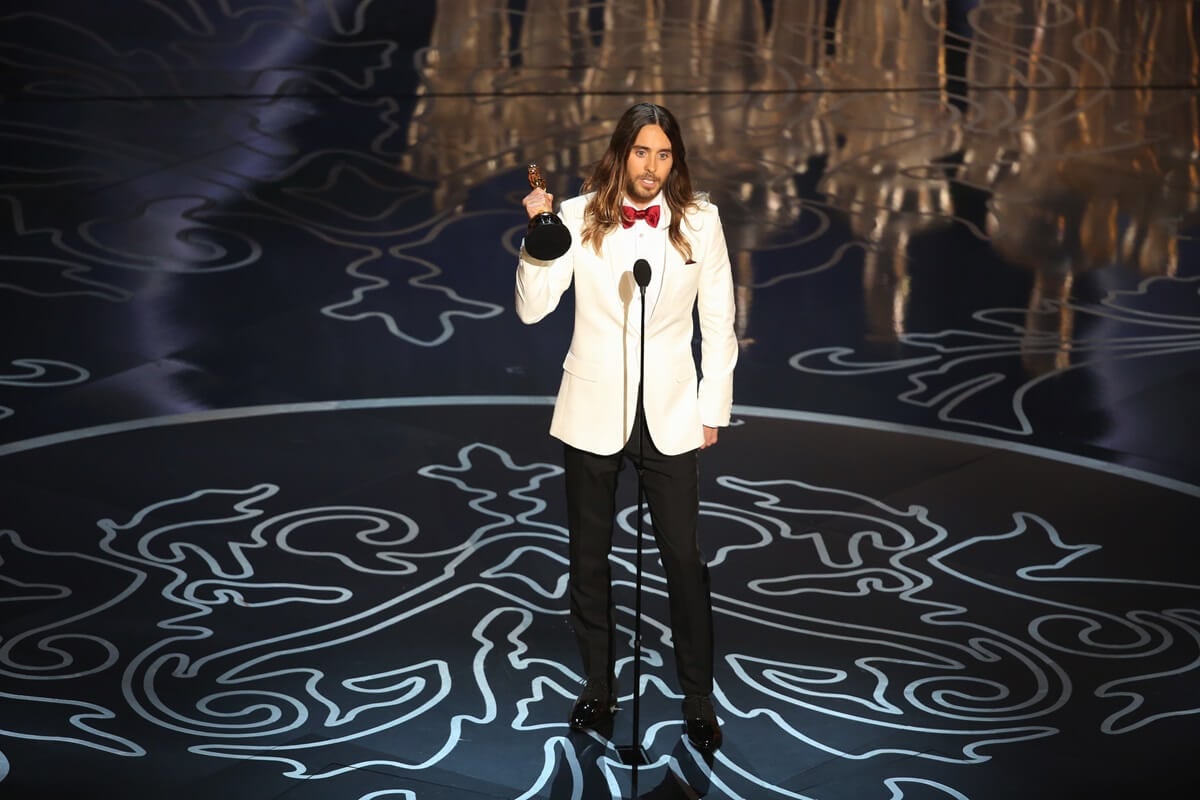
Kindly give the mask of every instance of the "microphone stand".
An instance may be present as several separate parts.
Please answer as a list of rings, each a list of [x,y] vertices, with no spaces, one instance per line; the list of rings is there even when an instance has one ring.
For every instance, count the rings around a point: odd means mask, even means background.
[[[623,749],[622,760],[631,766],[631,797],[637,799],[639,766],[648,763],[641,741],[640,710],[640,687],[642,656],[642,609],[643,545],[645,432],[646,422],[644,410],[645,342],[646,313],[645,295],[651,272],[648,262],[639,258],[634,265],[633,272],[639,291],[641,303],[639,341],[638,409],[641,419],[638,431],[637,504],[635,571],[634,671],[633,683],[634,689],[632,718],[633,744]]]
[[[637,800],[639,767],[649,762],[641,742],[640,714],[642,647],[642,613],[641,609],[643,573],[644,463],[646,431],[647,424],[644,409],[645,343],[646,312],[645,295],[651,276],[651,269],[646,259],[637,259],[633,267],[634,278],[639,288],[641,303],[641,314],[639,344],[638,411],[641,415],[638,437],[637,492],[637,507],[635,571],[634,670],[634,689],[632,718],[633,744],[617,748],[623,763],[631,766],[631,798]],[[667,771],[674,783],[664,783],[652,791],[653,796],[665,799],[699,800],[699,795],[671,770]]]

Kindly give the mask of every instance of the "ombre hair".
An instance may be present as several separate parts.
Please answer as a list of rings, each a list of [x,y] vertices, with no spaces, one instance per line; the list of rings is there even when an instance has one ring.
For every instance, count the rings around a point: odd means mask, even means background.
[[[668,138],[672,151],[672,167],[662,186],[662,195],[670,211],[668,234],[671,243],[686,261],[692,258],[691,246],[680,228],[686,211],[697,206],[686,161],[686,150],[677,120],[667,108],[651,103],[639,103],[628,109],[617,122],[607,150],[583,186],[583,192],[594,192],[585,209],[581,243],[591,245],[596,254],[600,252],[602,240],[619,225],[628,177],[626,170],[627,160],[641,129],[648,125],[658,125]]]

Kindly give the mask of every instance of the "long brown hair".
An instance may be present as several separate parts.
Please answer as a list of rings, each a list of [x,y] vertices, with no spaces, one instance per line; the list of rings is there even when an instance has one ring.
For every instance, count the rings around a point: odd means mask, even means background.
[[[647,125],[659,125],[666,135],[672,147],[672,168],[663,184],[662,193],[670,212],[668,235],[673,246],[687,261],[692,258],[691,247],[681,229],[685,211],[697,206],[686,161],[686,150],[677,120],[667,108],[651,103],[639,103],[628,109],[617,122],[607,150],[583,186],[583,192],[595,191],[585,208],[582,244],[591,244],[595,252],[600,253],[602,240],[618,225],[627,182],[626,163],[640,130]]]

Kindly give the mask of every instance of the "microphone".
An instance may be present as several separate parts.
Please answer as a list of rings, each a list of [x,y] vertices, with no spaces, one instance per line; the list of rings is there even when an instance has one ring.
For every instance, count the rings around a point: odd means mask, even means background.
[[[651,278],[651,267],[646,259],[637,259],[633,266],[633,275],[638,286],[643,290],[648,286]]]

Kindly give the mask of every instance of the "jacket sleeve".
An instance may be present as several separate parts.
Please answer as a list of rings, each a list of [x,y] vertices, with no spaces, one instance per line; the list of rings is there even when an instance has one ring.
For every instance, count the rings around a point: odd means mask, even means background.
[[[701,422],[708,427],[721,427],[729,425],[732,407],[733,373],[738,354],[735,326],[735,307],[733,279],[727,244],[716,207],[710,204],[705,218],[704,245],[699,266],[701,270],[697,302],[701,339],[701,376],[698,390]]]
[[[557,308],[563,294],[572,282],[575,252],[578,246],[579,226],[567,223],[572,236],[571,246],[563,256],[551,261],[542,261],[529,255],[522,244],[516,271],[515,288],[515,309],[520,320],[527,324],[533,324],[541,320]],[[560,210],[560,219],[565,215]]]

